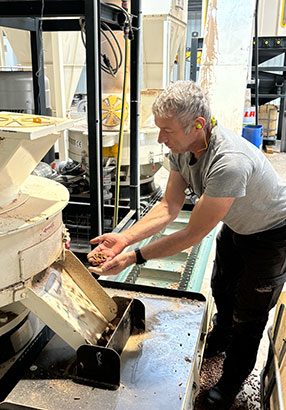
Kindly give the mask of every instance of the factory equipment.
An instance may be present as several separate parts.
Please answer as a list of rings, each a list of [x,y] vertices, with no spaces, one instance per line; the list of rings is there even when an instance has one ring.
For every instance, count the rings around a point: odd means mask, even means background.
[[[188,2],[185,0],[166,0],[163,2],[155,2],[151,0],[146,0],[142,2],[143,22],[143,68],[142,89],[161,89],[166,87],[171,80],[175,80],[173,72],[175,61],[179,66],[179,70],[178,79],[184,79],[186,34],[188,13]]]
[[[187,1],[173,1],[169,0],[159,4],[154,11],[154,2],[147,1],[143,3],[143,42],[149,47],[144,47],[142,76],[143,80],[140,105],[140,181],[142,194],[150,194],[156,189],[153,180],[154,175],[162,165],[164,156],[164,148],[157,143],[158,132],[153,121],[151,109],[153,101],[160,91],[170,81],[177,53],[185,37],[187,17]],[[102,97],[103,157],[108,158],[117,158],[119,134],[123,100],[124,96],[122,91],[125,72],[123,64],[120,64],[112,79],[107,69],[102,71]],[[127,188],[130,184],[130,137],[128,128],[129,108],[128,102],[129,90],[127,85],[123,121],[124,133],[120,171],[121,197],[128,197]],[[125,52],[124,35],[122,31],[113,32],[109,29],[103,32],[102,41],[102,54],[109,57],[112,63],[126,58]],[[81,126],[69,130],[69,156],[79,162],[86,160],[88,151],[88,139],[86,126],[83,122]],[[113,42],[119,57],[110,56]],[[122,2],[118,1],[113,2],[119,6]],[[184,57],[180,63],[184,66]],[[129,72],[129,64],[127,60],[127,69]],[[164,55],[168,49],[168,56]]]
[[[162,166],[166,150],[162,145],[157,143],[158,132],[155,127],[150,125],[149,127],[142,127],[139,134],[140,154],[140,177],[141,193],[142,197],[150,196],[158,191],[158,187],[154,185],[154,175]],[[87,126],[85,122],[79,122],[74,127],[69,129],[69,157],[74,160],[84,165],[88,175],[89,171],[88,139]],[[123,142],[121,164],[120,171],[121,199],[129,199],[130,174],[130,143],[129,132],[125,131]],[[106,173],[109,165],[116,165],[116,160],[118,149],[118,130],[111,130],[109,131],[104,131],[102,141],[103,145],[104,169]],[[149,120],[150,114],[150,95],[155,99],[155,94],[150,92],[146,99],[143,92],[141,102],[142,122]],[[114,186],[114,172],[111,171],[113,183]],[[144,115],[147,110],[149,108],[148,113]]]
[[[30,114],[34,113],[34,101],[33,88],[32,71],[24,71],[17,68],[11,71],[0,71],[0,111],[10,111]],[[48,78],[45,76],[45,91],[47,115],[51,115],[50,87]]]
[[[273,0],[270,2],[266,0],[259,0],[258,17],[258,36],[260,37],[269,36],[271,37],[278,36],[276,37],[285,36],[286,32],[285,6],[285,2],[280,0]]]
[[[45,320],[50,321],[49,317],[54,317],[55,323],[49,323],[51,327],[57,330],[65,339],[70,331],[73,339],[84,340],[81,335],[76,334],[73,326],[64,326],[60,323],[68,312],[62,312],[62,301],[53,302],[49,308],[49,302],[45,303],[43,294],[47,293],[53,286],[59,285],[61,267],[51,267],[55,261],[65,259],[64,246],[64,229],[62,221],[61,212],[68,202],[68,192],[64,186],[51,180],[36,176],[28,176],[42,157],[58,137],[58,132],[65,128],[70,121],[57,118],[0,112],[0,164],[0,181],[1,255],[2,265],[0,279],[0,306],[4,308],[1,333],[7,328],[11,332],[13,322],[19,324],[18,313],[22,317],[24,309],[20,309],[17,302],[15,312],[12,303],[19,301]],[[108,320],[112,320],[112,314],[109,318],[105,315]]]
[[[103,200],[107,203],[115,203],[115,208],[118,208],[117,198],[128,204],[130,197],[130,185],[134,187],[134,182],[130,184],[130,132],[127,126],[129,121],[130,109],[128,102],[130,97],[128,84],[122,92],[124,81],[128,83],[130,66],[128,60],[129,52],[126,37],[132,40],[132,18],[136,17],[120,9],[122,1],[116,0],[112,5],[113,10],[121,12],[119,24],[115,25],[108,19],[101,22],[102,114],[102,122],[103,130],[102,139],[104,163],[109,165],[104,168],[104,186]],[[151,2],[145,2],[143,7],[145,29],[143,33],[143,41],[147,44],[153,44],[151,55],[145,46],[143,70],[143,87],[147,88],[141,92],[141,118],[139,138],[140,166],[140,188],[142,200],[141,204],[154,201],[161,196],[161,189],[154,184],[154,175],[162,165],[164,157],[164,148],[157,143],[157,131],[150,119],[152,102],[160,89],[167,84],[172,75],[172,71],[178,50],[180,55],[184,56],[184,50],[180,45],[185,36],[187,16],[187,1],[173,1],[169,0],[152,12]],[[84,60],[85,29],[86,23],[84,18],[80,17],[79,24],[81,33],[64,32],[60,33],[44,33],[42,42],[44,59],[45,72],[51,82],[51,93],[52,109],[64,117],[64,110],[56,109],[60,104],[60,99],[65,99],[66,108],[69,109]],[[64,176],[65,184],[69,188],[72,195],[77,191],[76,195],[83,193],[86,198],[86,184],[89,172],[89,150],[88,141],[90,136],[77,128],[69,130],[69,156],[74,160],[86,165],[87,179],[81,180],[79,184],[79,190],[75,190],[74,177],[69,185],[68,176]],[[5,32],[20,63],[24,65],[31,65],[29,49],[29,33],[5,27]],[[160,55],[160,62],[156,69],[156,75],[150,75],[149,71],[154,69],[154,53],[159,49],[163,51]],[[150,43],[149,25],[156,29],[156,35]],[[125,123],[120,127],[122,104],[125,109],[123,117]],[[168,48],[168,64],[162,61]],[[61,138],[60,151],[66,138]],[[63,53],[62,59],[58,58],[61,49]],[[121,149],[123,154],[117,158],[118,153]],[[180,64],[183,69],[184,57]],[[152,78],[152,84],[146,80]],[[75,201],[82,201],[78,196]],[[115,216],[113,226],[117,223]]]
[[[142,83],[143,89],[140,94],[139,151],[138,160],[140,164],[140,201],[141,207],[155,202],[161,195],[161,188],[154,183],[154,175],[162,166],[167,150],[163,145],[157,143],[158,131],[154,124],[151,108],[154,100],[163,87],[170,81],[177,53],[182,54],[181,44],[185,38],[187,15],[187,1],[168,1],[157,6],[154,12],[152,2],[143,2],[143,43],[149,46],[144,47],[142,73]],[[102,70],[102,98],[101,102],[102,116],[102,131],[103,163],[108,165],[103,171],[107,175],[111,175],[111,198],[105,195],[105,201],[114,205],[115,209],[113,221],[113,228],[116,224],[116,211],[119,201],[121,205],[128,205],[130,197],[131,176],[130,161],[130,150],[131,132],[128,125],[130,120],[129,93],[129,57],[128,40],[126,40],[126,30],[112,31],[107,24],[104,24],[102,34],[102,54],[116,69],[112,79],[110,71],[106,68]],[[89,160],[88,133],[84,120],[81,125],[77,124],[75,128],[69,129],[69,157],[80,163],[88,164]],[[132,16],[125,14],[128,37],[132,37]],[[66,221],[72,221],[71,225],[75,226],[78,219],[78,214],[71,215],[69,206]],[[184,58],[181,58],[180,63],[181,67],[180,74],[183,79],[184,63]],[[109,165],[117,166],[110,173]],[[119,7],[122,3],[118,0],[114,3]],[[150,38],[152,24],[152,33],[157,33]],[[82,201],[79,196],[74,201]],[[168,49],[167,60],[165,53]]]
[[[66,31],[68,32],[48,32],[43,34],[43,49],[45,65],[45,74],[49,80],[50,86],[50,100],[52,109],[56,110],[59,103],[59,90],[64,90],[65,103],[66,109],[70,108],[77,84],[85,62],[85,51],[80,32]],[[31,67],[32,59],[30,51],[31,41],[29,32],[12,28],[5,27],[4,30],[18,61],[20,66],[27,67]],[[57,57],[60,48],[61,54],[61,62]],[[59,77],[63,80],[64,84],[59,84]],[[8,65],[7,69],[11,69]]]
[[[57,139],[60,133],[72,121],[58,118],[0,112],[0,245],[1,264],[0,281],[0,327],[1,361],[6,361],[28,344],[36,331],[37,323],[29,317],[29,309],[53,330],[74,349],[80,348],[86,358],[78,359],[84,362],[88,357],[83,346],[97,344],[103,333],[109,333],[117,328],[111,323],[115,318],[120,319],[117,304],[121,306],[120,315],[124,315],[126,307],[132,312],[132,303],[120,300],[117,303],[107,295],[76,257],[69,251],[65,249],[65,231],[62,221],[61,211],[66,206],[69,197],[67,189],[63,185],[51,180],[30,174],[44,154]],[[76,373],[80,379],[88,379],[85,366],[79,367]],[[117,341],[117,345],[122,349],[125,343]],[[132,326],[129,333],[133,331],[132,319],[129,319]],[[102,384],[106,380],[101,376]],[[92,380],[96,377],[91,375]]]

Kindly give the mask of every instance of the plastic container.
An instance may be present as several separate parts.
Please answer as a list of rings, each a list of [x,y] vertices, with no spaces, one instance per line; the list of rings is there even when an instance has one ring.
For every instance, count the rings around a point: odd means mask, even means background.
[[[243,121],[243,126],[250,125],[255,125],[256,116],[255,113],[255,107],[252,106],[250,107],[245,108],[244,112]]]
[[[243,127],[242,133],[242,137],[243,137],[260,149],[262,148],[263,140],[263,126],[261,125],[245,125],[247,126]]]

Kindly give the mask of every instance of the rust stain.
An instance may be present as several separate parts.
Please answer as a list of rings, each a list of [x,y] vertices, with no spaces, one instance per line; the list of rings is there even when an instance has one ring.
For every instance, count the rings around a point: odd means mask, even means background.
[[[206,28],[207,30],[204,43],[204,59],[201,70],[201,77],[200,84],[206,93],[212,85],[214,80],[213,75],[213,67],[216,65],[218,57],[217,53],[218,43],[217,17],[217,0],[212,0],[209,5],[208,19]]]

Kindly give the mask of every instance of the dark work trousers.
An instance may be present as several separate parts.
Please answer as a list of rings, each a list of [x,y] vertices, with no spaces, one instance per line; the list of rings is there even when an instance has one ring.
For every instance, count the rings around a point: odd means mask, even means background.
[[[241,384],[254,368],[259,344],[268,319],[268,313],[275,305],[281,292],[286,276],[286,226],[250,235],[241,235],[234,232],[224,224],[217,238],[217,245],[216,256],[211,283],[212,291],[217,309],[217,326],[224,331],[232,334],[230,345],[226,352],[226,357],[224,362],[223,373],[224,378],[235,384]]]

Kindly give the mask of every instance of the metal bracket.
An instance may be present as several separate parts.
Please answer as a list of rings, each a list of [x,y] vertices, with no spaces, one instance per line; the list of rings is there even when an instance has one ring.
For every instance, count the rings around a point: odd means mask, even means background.
[[[118,306],[118,316],[115,320],[120,318],[119,323],[107,342],[109,336],[104,334],[98,342],[98,345],[82,345],[77,349],[77,353],[75,373],[73,380],[82,384],[89,385],[95,387],[111,390],[115,390],[119,388],[120,384],[120,355],[129,337],[133,334],[144,332],[145,328],[145,308],[143,303],[136,299],[129,299],[121,297],[113,297]]]

